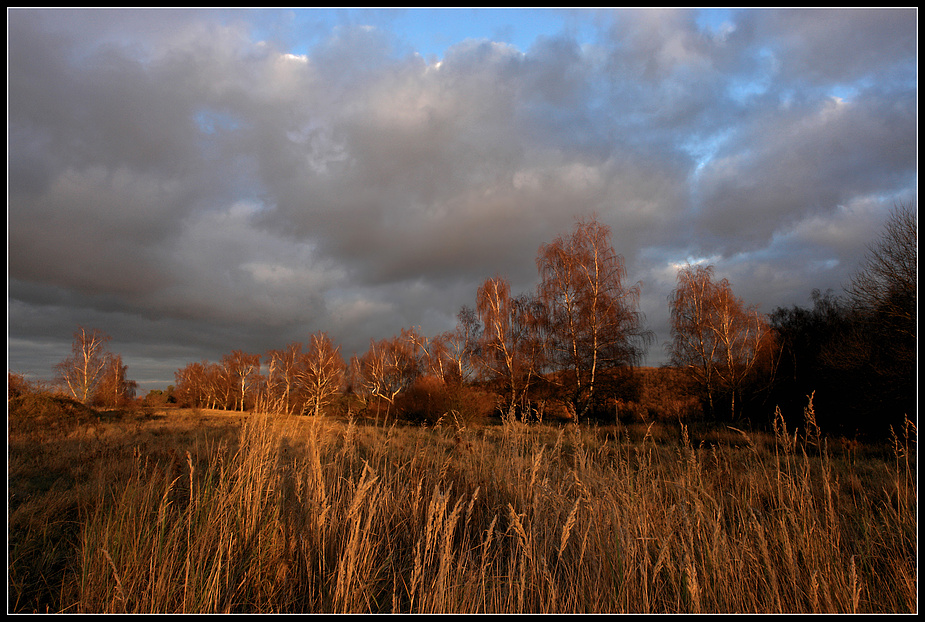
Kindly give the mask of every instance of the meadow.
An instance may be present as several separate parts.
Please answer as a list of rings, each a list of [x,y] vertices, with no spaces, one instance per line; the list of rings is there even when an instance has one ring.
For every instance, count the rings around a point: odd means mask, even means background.
[[[287,417],[192,409],[93,410],[51,393],[25,393],[8,399],[9,612],[120,613],[277,613],[300,612],[367,613],[710,613],[915,613],[917,609],[917,505],[916,428],[909,422],[887,443],[868,444],[826,437],[816,426],[811,402],[805,408],[803,426],[788,429],[780,416],[772,433],[663,420],[591,425],[505,422],[463,423],[451,412],[432,425],[381,424],[342,417]]]

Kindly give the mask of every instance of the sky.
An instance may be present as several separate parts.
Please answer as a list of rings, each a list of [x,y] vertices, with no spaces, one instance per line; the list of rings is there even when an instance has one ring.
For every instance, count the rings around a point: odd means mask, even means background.
[[[174,383],[174,372],[192,362],[217,360],[234,349],[263,354],[325,330],[347,357],[410,327],[430,337],[453,328],[462,305],[474,306],[477,287],[489,277],[505,276],[515,294],[535,291],[537,250],[591,215],[612,229],[613,248],[625,259],[628,284],[641,282],[640,310],[655,336],[643,364],[662,365],[670,335],[668,305],[679,265],[708,262],[744,302],[768,314],[778,307],[810,306],[813,289],[840,294],[895,206],[917,201],[917,9],[698,10],[465,9],[149,10],[7,9],[8,191],[8,369],[35,379],[51,379],[54,365],[68,356],[77,326],[105,331],[142,394]]]

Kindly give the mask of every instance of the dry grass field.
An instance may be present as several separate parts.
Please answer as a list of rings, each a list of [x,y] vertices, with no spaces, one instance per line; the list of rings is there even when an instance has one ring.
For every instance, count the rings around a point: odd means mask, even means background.
[[[827,439],[813,425],[811,409],[802,429],[786,429],[781,421],[774,435],[656,423],[619,426],[488,424],[468,428],[448,415],[433,427],[389,426],[331,418],[286,418],[216,411],[183,410],[96,412],[45,393],[9,398],[9,612],[121,613],[236,612],[688,613],[697,612],[913,613],[917,611],[917,508],[916,429],[910,424],[887,445],[867,446]]]

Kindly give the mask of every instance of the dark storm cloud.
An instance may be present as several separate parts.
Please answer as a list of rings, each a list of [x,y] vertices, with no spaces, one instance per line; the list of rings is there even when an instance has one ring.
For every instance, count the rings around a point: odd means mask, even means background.
[[[729,11],[725,21],[694,11],[576,12],[596,28],[595,35],[545,34],[523,48],[487,38],[458,39],[439,59],[422,57],[409,39],[396,36],[380,13],[345,13],[331,26],[316,14],[267,11],[123,11],[11,10],[8,14],[8,222],[10,366],[43,374],[67,354],[71,334],[78,323],[105,329],[139,380],[169,382],[177,366],[240,348],[261,353],[325,329],[350,353],[413,324],[430,334],[451,328],[460,305],[473,303],[477,286],[490,275],[505,274],[518,292],[535,286],[537,247],[570,230],[575,217],[594,213],[612,228],[615,249],[627,258],[630,280],[643,280],[643,310],[664,341],[666,305],[678,262],[710,259],[747,300],[763,307],[804,303],[813,288],[840,287],[895,200],[915,200],[917,99],[915,10]],[[649,362],[661,361],[661,345],[654,345]]]

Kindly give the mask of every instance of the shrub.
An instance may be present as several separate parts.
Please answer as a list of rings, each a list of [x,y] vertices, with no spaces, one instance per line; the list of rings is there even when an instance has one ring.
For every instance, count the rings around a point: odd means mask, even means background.
[[[398,419],[419,424],[433,425],[448,413],[455,412],[459,420],[468,424],[482,423],[493,415],[497,404],[497,396],[484,389],[461,383],[447,383],[433,376],[421,376],[395,399],[395,409]]]
[[[448,409],[449,398],[446,384],[441,380],[432,376],[421,376],[407,389],[401,392],[397,398],[395,403],[397,418],[416,423],[434,424]]]

